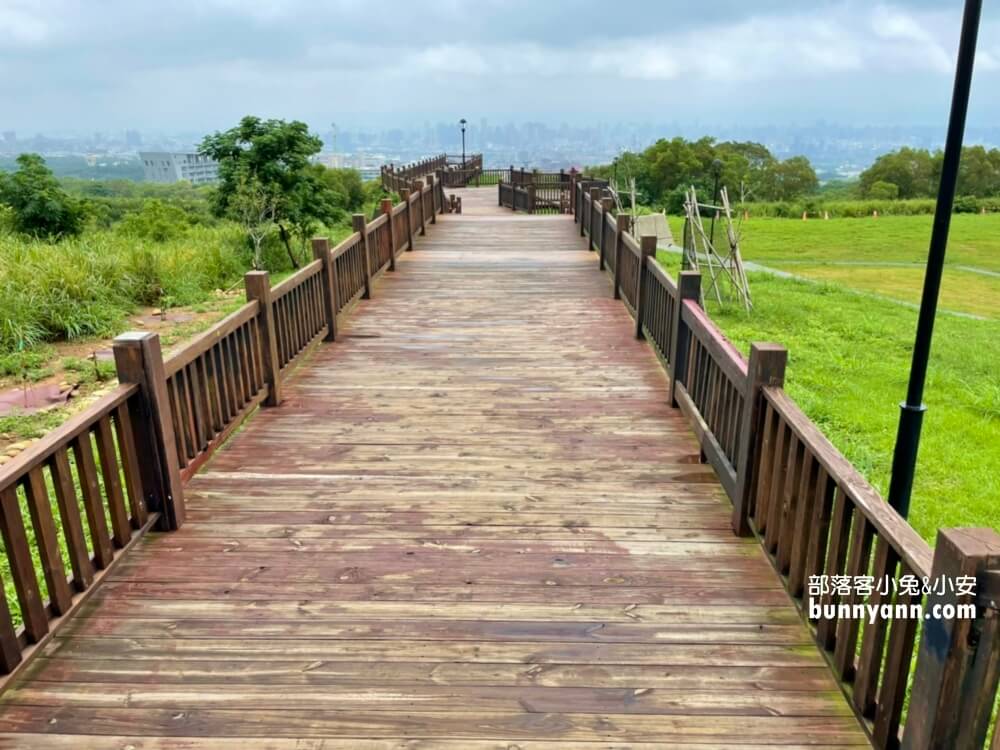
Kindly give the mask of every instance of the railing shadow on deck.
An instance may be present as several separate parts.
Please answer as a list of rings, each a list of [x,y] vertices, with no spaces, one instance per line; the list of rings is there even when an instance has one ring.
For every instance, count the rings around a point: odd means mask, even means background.
[[[332,248],[326,238],[313,239],[314,261],[272,288],[266,271],[246,273],[247,303],[164,359],[156,333],[128,333],[116,338],[113,349],[120,385],[0,468],[0,531],[16,607],[12,613],[5,596],[0,596],[0,676],[0,690],[4,689],[135,541],[152,526],[169,532],[185,523],[184,484],[257,406],[280,404],[282,385],[297,359],[316,341],[337,339],[337,319],[360,299],[372,296],[372,279],[394,269],[398,254],[414,248],[416,240],[447,206],[441,186],[428,174],[427,183],[413,179],[397,205],[383,200],[379,217],[369,223],[361,213],[353,216],[354,232]]]
[[[980,748],[989,734],[1000,666],[1000,590],[1000,535],[991,529],[940,530],[934,551],[882,498],[783,390],[787,351],[776,344],[754,344],[747,359],[733,347],[699,304],[700,274],[682,271],[676,283],[655,260],[655,237],[632,238],[628,215],[613,216],[605,182],[573,177],[573,214],[589,249],[599,253],[599,268],[612,276],[614,298],[620,298],[634,318],[636,335],[647,339],[670,376],[670,402],[684,413],[733,504],[733,533],[756,536],[803,616],[853,708],[878,748]],[[868,619],[842,616],[864,602]],[[866,602],[859,595],[857,584],[875,584]],[[974,605],[975,617],[961,617],[961,605]],[[960,580],[976,583],[971,592],[953,585]]]

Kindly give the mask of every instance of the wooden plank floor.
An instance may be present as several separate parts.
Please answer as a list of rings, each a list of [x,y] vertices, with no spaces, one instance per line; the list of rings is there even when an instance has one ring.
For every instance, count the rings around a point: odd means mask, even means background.
[[[180,532],[143,539],[0,702],[0,748],[83,748],[467,749],[820,747],[868,744],[757,544],[730,535],[728,502],[679,413],[667,407],[666,378],[649,349],[631,336],[631,321],[567,217],[528,217],[497,210],[494,189],[464,191],[464,215],[442,216],[345,325],[342,341],[321,347],[301,365],[280,408],[261,411],[188,486],[188,522]]]

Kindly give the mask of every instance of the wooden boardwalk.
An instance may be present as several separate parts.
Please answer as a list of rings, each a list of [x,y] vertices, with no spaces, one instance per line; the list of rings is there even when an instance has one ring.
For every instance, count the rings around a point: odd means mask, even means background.
[[[529,217],[496,208],[496,189],[464,191],[464,215],[446,215],[346,322],[339,342],[318,347],[286,387],[283,406],[260,411],[188,486],[188,519],[181,531],[146,536],[123,560],[0,701],[0,748],[239,748],[388,750],[392,748],[506,749],[863,746],[868,742],[758,543],[730,532],[731,507],[681,415],[667,405],[666,378],[650,349],[632,336],[633,324],[568,217]]]

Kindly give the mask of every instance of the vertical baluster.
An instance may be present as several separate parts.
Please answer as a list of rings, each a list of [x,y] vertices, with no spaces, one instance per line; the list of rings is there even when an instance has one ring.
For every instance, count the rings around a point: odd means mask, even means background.
[[[38,642],[48,631],[48,619],[34,567],[15,485],[0,490],[0,530],[7,555],[10,572],[19,604],[26,636],[29,642]]]
[[[97,569],[105,569],[113,560],[113,552],[104,511],[93,453],[90,432],[85,432],[74,440],[72,444],[85,513],[94,549],[94,561]]]
[[[98,420],[96,427],[96,437],[104,489],[112,527],[113,541],[120,547],[124,547],[131,538],[131,529],[125,505],[114,441],[109,417],[105,416]]]
[[[866,717],[871,717],[874,713],[877,688],[882,664],[888,620],[880,615],[873,621],[865,621],[862,632],[861,649],[853,692],[853,701],[859,712]],[[877,542],[872,573],[874,585],[868,604],[877,608],[892,600],[892,591],[881,582],[894,579],[898,560],[898,556],[893,547],[880,535]]]
[[[828,577],[842,575],[846,564],[852,518],[854,511],[854,505],[838,485],[835,492],[826,564],[823,573]],[[817,639],[821,646],[828,651],[833,650],[836,640],[837,617],[823,617],[817,624]],[[821,598],[821,605],[838,605],[840,596],[828,590]]]
[[[24,487],[29,512],[34,532],[34,538],[46,585],[52,610],[55,615],[66,614],[72,603],[72,596],[62,561],[57,533],[42,467],[38,466],[29,472]]]
[[[115,411],[114,422],[119,449],[122,459],[123,471],[129,503],[131,521],[133,528],[140,528],[147,521],[147,510],[142,488],[142,480],[136,448],[136,443],[127,406],[123,404],[118,406]]]
[[[66,448],[60,448],[54,453],[50,465],[56,499],[62,524],[64,537],[77,591],[83,591],[92,584],[94,572],[84,534],[77,498],[77,493],[70,467]]]

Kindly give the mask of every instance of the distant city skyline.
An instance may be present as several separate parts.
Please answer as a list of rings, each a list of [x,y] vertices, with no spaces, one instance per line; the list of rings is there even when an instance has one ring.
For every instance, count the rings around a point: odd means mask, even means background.
[[[518,165],[556,168],[607,163],[623,150],[641,150],[659,138],[713,136],[720,140],[749,140],[764,143],[778,158],[807,155],[823,180],[853,178],[883,153],[904,146],[935,150],[943,144],[944,126],[865,126],[820,122],[805,126],[792,127],[775,124],[763,126],[662,123],[598,123],[588,127],[527,122],[506,122],[470,117],[466,135],[467,153],[483,152],[488,166]],[[141,151],[192,152],[206,132],[192,130],[173,133],[159,133],[131,128],[79,133],[19,134],[0,125],[0,155],[10,158],[23,151],[35,151],[50,157],[82,156],[91,167],[99,163],[126,164]],[[425,122],[405,128],[357,129],[338,126],[335,135],[331,123],[310,128],[324,140],[324,163],[334,163],[328,156],[334,152],[347,157],[344,163],[361,164],[370,173],[372,163],[379,160],[405,162],[443,151],[458,155],[462,146],[458,123]],[[1000,126],[989,128],[969,127],[966,143],[1000,146]]]

